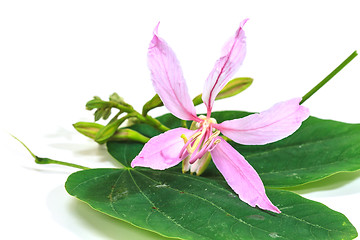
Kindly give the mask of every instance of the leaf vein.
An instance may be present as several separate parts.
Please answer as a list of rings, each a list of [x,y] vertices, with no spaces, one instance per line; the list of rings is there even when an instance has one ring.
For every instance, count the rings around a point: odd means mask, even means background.
[[[231,214],[221,207],[214,203],[200,196],[188,192],[184,192],[183,194],[187,194],[199,199],[208,203],[219,210],[220,211],[231,217],[241,223],[246,225],[251,228],[251,227],[267,233],[272,233],[267,230],[257,227],[252,225],[240,218],[238,218],[235,216]],[[137,173],[138,173],[157,183],[161,183],[157,181],[146,175],[142,173],[137,171]],[[202,182],[213,186],[223,191],[229,192],[215,185],[211,184],[207,182],[201,181]],[[168,186],[168,188],[173,190],[175,191],[182,192],[181,190]],[[162,172],[166,174],[176,175],[176,174],[168,172]],[[196,179],[197,180],[196,178],[191,178],[192,180]]]
[[[191,229],[187,229],[180,224],[168,215],[162,211],[157,207],[156,207],[155,203],[151,201],[141,189],[137,183],[136,182],[130,170],[129,169],[129,174],[133,182],[138,189],[139,191],[144,197],[154,208],[154,210],[155,210],[161,214],[172,222],[177,226],[183,229],[199,236],[203,236],[190,230]],[[147,177],[147,176],[137,171],[136,172],[138,173]],[[150,179],[156,182],[158,181],[156,181],[148,177]]]

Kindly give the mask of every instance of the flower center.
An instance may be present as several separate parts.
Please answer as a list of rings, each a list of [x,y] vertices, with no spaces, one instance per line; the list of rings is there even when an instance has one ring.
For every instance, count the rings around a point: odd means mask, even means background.
[[[206,153],[213,150],[220,141],[220,139],[215,139],[220,133],[220,131],[213,128],[212,125],[217,121],[212,118],[208,118],[204,116],[198,116],[202,121],[197,122],[195,126],[197,130],[189,139],[183,134],[181,137],[184,141],[184,146],[180,152],[179,156],[182,160],[188,157],[188,161],[191,165],[197,160],[202,158]]]

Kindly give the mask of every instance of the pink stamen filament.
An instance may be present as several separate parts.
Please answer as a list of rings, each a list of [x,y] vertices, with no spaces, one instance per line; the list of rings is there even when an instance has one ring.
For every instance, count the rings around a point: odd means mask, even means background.
[[[196,158],[198,152],[201,151],[204,140],[207,134],[203,134],[201,137],[200,141],[197,142],[197,145],[192,146],[195,147],[195,146],[197,147],[193,150],[195,151],[189,152],[190,156],[189,163],[191,164],[195,162],[198,158]]]
[[[215,138],[221,133],[217,129],[214,133],[213,130],[212,123],[214,123],[214,120],[207,118],[200,118],[202,120],[198,122],[199,128],[194,134],[187,139],[187,138],[184,134],[180,136],[184,140],[184,145],[180,151],[178,157],[183,160],[187,157],[186,161],[190,164],[194,164],[198,159],[200,159],[208,152],[212,151],[221,140]]]
[[[192,153],[194,150],[192,149],[194,144],[199,136],[202,135],[202,128],[199,128],[188,140],[185,135],[180,136],[183,138],[185,144],[184,145],[180,151],[179,156],[179,158],[184,159],[187,155]]]
[[[181,152],[181,157],[185,157],[189,155],[190,155],[190,157],[188,161],[191,165],[192,164],[199,159],[201,159],[206,153],[207,152],[213,150],[218,142],[221,140],[217,139],[215,139],[219,134],[221,132],[217,131],[211,135],[212,129],[213,128],[209,127],[205,130],[206,131],[202,130],[202,134],[198,135],[197,136],[198,139],[192,139],[191,147],[189,152],[189,144],[185,143],[186,147],[184,146],[182,151]],[[185,149],[188,150],[186,155],[185,153]]]
[[[207,152],[211,152],[221,140],[219,139],[215,139],[216,136],[220,134],[217,132],[214,133],[214,134],[210,136],[204,144],[203,144],[201,149],[194,155],[196,156],[191,156],[189,163],[192,164],[197,160],[202,158]]]

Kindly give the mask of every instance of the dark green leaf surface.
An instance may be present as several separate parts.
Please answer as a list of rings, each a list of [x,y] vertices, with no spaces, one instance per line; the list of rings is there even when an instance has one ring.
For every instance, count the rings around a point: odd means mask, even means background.
[[[354,239],[357,235],[356,230],[343,215],[330,209],[319,203],[308,200],[288,191],[267,189],[267,194],[274,204],[278,206],[282,213],[277,214],[250,207],[236,196],[223,180],[217,180],[169,171],[157,171],[139,168],[134,169],[127,168],[123,169],[95,169],[76,172],[69,177],[66,183],[66,190],[72,195],[87,203],[95,209],[111,216],[128,222],[136,226],[153,231],[165,236],[186,239],[275,239]]]
[[[309,117],[294,134],[284,139],[274,143],[260,146],[246,146],[231,142],[231,145],[241,153],[256,170],[259,174],[266,186],[273,187],[288,187],[300,185],[305,183],[319,180],[339,172],[346,171],[355,171],[360,169],[360,124],[350,124],[329,120],[324,120],[313,117]],[[219,122],[226,120],[242,117],[251,114],[246,112],[230,111],[223,112],[215,112],[211,115]],[[167,114],[157,118],[163,123],[169,127],[174,128],[180,126],[181,121],[170,114]],[[151,137],[160,133],[149,126],[144,125],[133,126],[145,135]],[[210,165],[206,176],[218,177],[220,174],[216,169],[212,169],[213,165]]]
[[[304,122],[302,127],[295,133],[291,136],[278,142],[262,146],[244,146],[237,144],[231,143],[232,146],[245,156],[252,166],[256,169],[267,186],[278,187],[286,187],[299,185],[318,180],[342,171],[355,171],[360,169],[360,124],[349,124],[328,120],[323,120],[312,117]]]

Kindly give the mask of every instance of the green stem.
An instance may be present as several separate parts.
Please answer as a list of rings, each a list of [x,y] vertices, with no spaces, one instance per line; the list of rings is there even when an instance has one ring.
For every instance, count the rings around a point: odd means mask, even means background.
[[[85,170],[90,169],[90,168],[76,164],[60,161],[55,160],[47,158],[41,158],[36,156],[35,158],[35,162],[38,164],[56,164],[71,167],[80,169]]]
[[[141,122],[146,123],[163,132],[170,130],[171,129],[165,126],[166,125],[161,124],[161,122],[154,118],[149,115],[144,116],[136,111],[134,109],[134,114],[135,112],[136,116]]]
[[[60,161],[55,160],[47,158],[41,158],[37,156],[33,153],[32,152],[24,143],[17,138],[15,136],[11,135],[13,137],[25,147],[35,160],[36,163],[39,164],[55,164],[67,166],[76,168],[84,170],[89,169],[91,168],[86,167],[76,164]]]
[[[165,132],[169,130],[171,129],[165,126],[166,125],[161,124],[161,122],[154,118],[149,115],[146,116],[147,123],[148,123],[158,129],[163,132]]]
[[[136,117],[141,121],[150,125],[159,130],[163,132],[170,130],[171,129],[167,127],[154,118],[148,115],[144,116],[135,110],[129,104],[129,107],[116,103],[113,103],[112,101],[112,106],[124,112],[130,113],[128,114],[135,117]]]
[[[125,106],[121,104],[114,102],[110,102],[112,101],[108,102],[112,105],[110,106],[118,109],[124,112],[130,113],[134,111],[135,111],[132,106]]]
[[[100,99],[96,99],[89,101],[87,104],[87,108],[90,110],[95,108],[99,109],[104,108],[108,109],[109,108],[115,108],[121,111],[116,116],[110,120],[110,124],[116,121],[119,116],[123,113],[127,113],[129,114],[124,117],[126,118],[135,117],[142,122],[148,124],[161,131],[164,132],[169,130],[169,128],[159,122],[159,121],[152,117],[146,114],[143,115],[136,111],[131,105],[124,102],[123,104],[113,101],[106,102]],[[146,110],[145,113],[147,113]]]
[[[124,112],[120,110],[109,122],[109,124],[117,120],[119,116]]]
[[[346,59],[334,70],[319,83],[307,93],[303,96],[301,101],[300,104],[304,103],[308,98],[309,98],[322,87],[332,78],[339,72],[350,62],[358,55],[356,51],[355,51]]]

